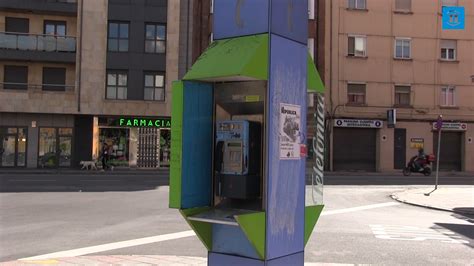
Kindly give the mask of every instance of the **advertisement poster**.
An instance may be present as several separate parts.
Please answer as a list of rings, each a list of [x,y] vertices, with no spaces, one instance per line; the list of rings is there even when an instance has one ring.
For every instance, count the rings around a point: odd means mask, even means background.
[[[293,160],[300,159],[301,157],[300,153],[301,133],[301,107],[297,105],[294,105],[282,103],[280,105],[280,122],[279,127],[280,145],[279,143],[280,151],[280,159]]]
[[[417,149],[424,148],[424,139],[422,138],[411,138],[410,143],[410,148],[413,149]]]

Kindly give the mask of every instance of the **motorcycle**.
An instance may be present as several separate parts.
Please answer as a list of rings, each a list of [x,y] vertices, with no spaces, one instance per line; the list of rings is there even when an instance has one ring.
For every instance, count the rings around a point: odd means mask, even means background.
[[[431,168],[431,163],[435,161],[435,156],[433,155],[429,155],[424,157],[426,158],[424,159],[417,160],[417,161],[420,166],[418,167],[415,163],[417,156],[412,157],[405,168],[404,167],[403,172],[404,176],[409,176],[412,172],[415,173],[421,173],[425,175],[426,176],[430,176],[432,171]],[[422,170],[419,170],[421,166]]]

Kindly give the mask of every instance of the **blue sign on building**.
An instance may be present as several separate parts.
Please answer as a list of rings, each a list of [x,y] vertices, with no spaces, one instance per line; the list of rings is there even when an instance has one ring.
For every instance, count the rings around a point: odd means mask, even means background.
[[[452,6],[443,6],[442,15],[442,29],[445,30],[464,30],[465,28],[465,11],[464,7]]]

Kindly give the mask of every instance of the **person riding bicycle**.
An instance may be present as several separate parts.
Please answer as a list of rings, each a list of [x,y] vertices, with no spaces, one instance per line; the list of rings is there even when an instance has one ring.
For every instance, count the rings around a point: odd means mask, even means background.
[[[420,172],[424,170],[421,164],[421,162],[426,160],[426,155],[423,148],[420,148],[418,151],[418,153],[414,161],[415,167],[416,170],[417,168]]]

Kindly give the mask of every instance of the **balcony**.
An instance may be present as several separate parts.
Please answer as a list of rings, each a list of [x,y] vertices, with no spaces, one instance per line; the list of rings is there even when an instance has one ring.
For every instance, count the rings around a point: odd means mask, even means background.
[[[71,16],[76,16],[77,12],[77,0],[0,0],[0,10],[15,11],[24,12],[26,11],[35,13],[46,14],[51,14]]]
[[[74,63],[76,58],[75,54],[76,50],[76,37],[62,36],[42,35],[18,33],[0,32],[0,60],[14,60],[37,61],[61,63]]]
[[[24,83],[4,82],[0,82],[0,91],[2,90],[15,92],[16,91],[21,92],[34,91],[38,92],[42,91],[65,92],[72,92],[76,89],[74,85],[56,84],[32,84]]]

